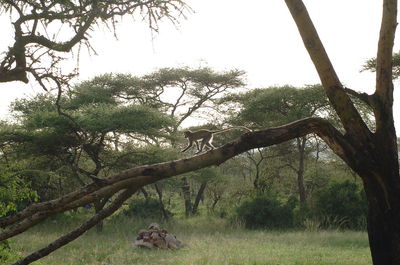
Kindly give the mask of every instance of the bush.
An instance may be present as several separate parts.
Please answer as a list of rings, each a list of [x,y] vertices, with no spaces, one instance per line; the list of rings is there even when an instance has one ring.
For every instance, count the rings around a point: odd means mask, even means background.
[[[19,255],[18,255],[11,249],[7,240],[0,242],[0,264],[10,264],[15,262],[21,258]]]
[[[364,228],[359,226],[361,225],[367,216],[367,202],[365,196],[364,191],[358,188],[356,184],[348,180],[340,183],[335,183],[327,187],[320,190],[316,193],[314,205],[313,209],[317,218],[325,219],[328,217],[340,220],[346,220],[346,222],[342,224],[342,227],[347,228]]]
[[[124,210],[124,214],[128,216],[133,216],[143,218],[149,218],[162,219],[163,217],[162,211],[162,207],[159,201],[155,199],[151,198],[145,200],[140,199],[136,200],[135,200],[130,204],[128,209]],[[170,211],[166,210],[168,217],[170,217],[173,215]]]
[[[291,227],[293,222],[293,217],[292,210],[289,205],[284,205],[275,198],[269,195],[259,195],[251,200],[245,201],[237,208],[237,212],[238,218],[242,220],[246,228],[286,228]]]

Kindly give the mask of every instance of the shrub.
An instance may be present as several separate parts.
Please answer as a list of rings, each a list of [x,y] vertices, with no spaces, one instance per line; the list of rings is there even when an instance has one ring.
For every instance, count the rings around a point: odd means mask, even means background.
[[[272,196],[268,195],[259,195],[251,200],[245,201],[237,208],[237,212],[238,218],[242,220],[246,228],[286,228],[292,226],[293,218],[292,210],[289,205],[284,205]]]
[[[124,214],[128,216],[133,216],[143,218],[149,218],[162,219],[163,217],[162,211],[162,207],[159,201],[155,199],[151,198],[150,198],[146,200],[141,199],[135,200],[129,205],[128,209],[124,209]],[[168,216],[170,217],[173,215],[170,211],[166,210]]]
[[[11,249],[7,240],[0,242],[0,264],[10,264],[15,262],[20,259],[20,256],[18,255]]]
[[[346,222],[342,224],[342,227],[347,228],[364,228],[360,226],[360,220],[366,219],[367,211],[367,204],[363,189],[362,191],[356,184],[348,180],[339,183],[335,183],[327,187],[320,190],[316,193],[313,209],[316,217],[327,219],[327,217],[334,218],[338,220],[346,220]]]

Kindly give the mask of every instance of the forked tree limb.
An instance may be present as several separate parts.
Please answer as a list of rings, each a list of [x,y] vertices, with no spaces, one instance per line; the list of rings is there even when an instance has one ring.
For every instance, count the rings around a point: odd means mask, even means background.
[[[54,251],[69,243],[77,238],[83,234],[88,230],[104,219],[112,214],[128,199],[139,189],[136,187],[130,187],[118,195],[116,199],[107,207],[98,212],[97,214],[85,222],[80,226],[74,230],[64,235],[51,243],[47,246],[34,252],[27,256],[14,263],[14,265],[25,265],[42,258],[48,255]]]
[[[357,98],[369,106],[372,107],[372,97],[366,93],[364,93],[358,92],[349,88],[345,87],[344,88],[345,92],[348,94],[353,96]]]
[[[312,21],[302,0],[285,0],[289,10],[296,24],[304,44],[317,71],[328,98],[342,122],[347,134],[357,139],[368,141],[371,139],[371,133],[349,97],[344,90],[342,85],[328,56],[326,51],[320,39]]]
[[[109,196],[121,190],[133,185],[138,187],[142,187],[160,180],[206,167],[214,165],[218,165],[235,156],[251,149],[270,146],[277,144],[312,133],[316,134],[320,137],[330,146],[333,151],[349,164],[354,164],[350,156],[358,151],[347,142],[346,138],[326,120],[319,118],[307,118],[283,126],[246,133],[237,139],[211,151],[189,158],[138,167],[126,170],[118,174],[104,178],[110,184],[103,186],[98,186],[91,184],[54,200],[31,206],[14,216],[3,218],[1,223],[6,226],[13,224],[0,233],[0,240],[7,239],[28,229],[39,222],[54,214],[88,204],[104,197]]]

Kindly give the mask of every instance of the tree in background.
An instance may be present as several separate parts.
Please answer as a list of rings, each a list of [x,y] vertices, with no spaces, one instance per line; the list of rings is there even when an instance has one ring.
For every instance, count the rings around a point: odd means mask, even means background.
[[[0,134],[2,142],[14,147],[13,151],[26,156],[30,162],[25,169],[21,168],[15,173],[36,184],[41,200],[47,200],[55,197],[45,197],[45,188],[53,183],[57,185],[53,189],[59,192],[54,195],[59,196],[95,180],[101,183],[101,176],[105,176],[121,167],[122,161],[130,160],[130,166],[145,163],[147,159],[139,158],[138,153],[148,153],[148,157],[155,154],[145,147],[146,139],[160,142],[162,138],[166,136],[166,128],[173,125],[173,121],[156,108],[162,106],[154,98],[155,92],[149,89],[145,91],[137,91],[137,80],[124,75],[103,75],[77,85],[75,89],[71,90],[61,98],[54,97],[49,95],[39,95],[32,99],[22,99],[13,103],[13,115],[19,122],[2,129]],[[94,203],[96,212],[100,211],[110,198],[106,197]],[[61,116],[55,107],[55,101],[59,101],[58,110],[62,112]],[[98,226],[98,231],[102,230],[102,226]]]
[[[230,102],[236,105],[237,110],[230,119],[233,124],[245,124],[253,128],[264,128],[282,125],[294,120],[302,119],[308,117],[331,117],[333,113],[320,85],[314,85],[301,88],[296,88],[291,86],[273,87],[262,89],[256,89],[242,94],[230,95],[224,98],[221,102]],[[260,170],[261,162],[268,160],[268,158],[275,160],[270,172],[264,174],[269,175],[269,179],[279,176],[281,171],[285,169],[291,169],[296,175],[299,200],[301,204],[306,205],[307,201],[307,191],[304,183],[306,168],[306,162],[319,143],[315,136],[310,135],[297,138],[289,144],[287,143],[279,145],[269,150],[261,150],[256,154],[249,156],[256,168],[255,187],[265,189],[267,188],[260,178]],[[282,161],[277,165],[278,160]]]
[[[171,146],[175,148],[179,148],[176,141],[179,127],[191,120],[213,121],[215,123],[217,112],[212,110],[216,107],[217,99],[232,92],[233,90],[244,86],[243,75],[244,77],[244,71],[234,70],[217,72],[209,68],[203,68],[193,69],[186,67],[181,68],[163,68],[150,74],[141,77],[137,77],[141,82],[141,86],[145,89],[149,89],[154,91],[158,91],[158,100],[162,106],[162,110],[175,122],[172,126],[168,127],[167,131],[171,137],[170,142]],[[207,181],[201,181],[194,204],[191,202],[191,188],[193,181],[189,181],[189,176],[183,175],[180,182],[176,183],[181,189],[185,207],[185,215],[188,216],[197,211],[199,200],[205,189]],[[162,185],[155,185],[157,195],[161,200],[162,189]],[[162,201],[159,202],[163,205]]]

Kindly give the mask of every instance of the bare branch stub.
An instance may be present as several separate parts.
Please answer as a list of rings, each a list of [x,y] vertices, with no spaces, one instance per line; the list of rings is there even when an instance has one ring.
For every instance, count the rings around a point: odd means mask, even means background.
[[[58,1],[44,0],[40,1],[20,0],[5,0],[0,2],[0,15],[8,14],[14,29],[14,37],[13,44],[0,55],[0,82],[20,81],[29,83],[29,75],[39,82],[40,86],[47,90],[53,89],[45,84],[45,80],[49,78],[53,81],[56,79],[63,80],[74,77],[77,73],[77,69],[65,69],[65,64],[61,68],[61,64],[66,58],[65,57],[74,47],[84,45],[90,50],[92,50],[89,33],[93,31],[95,27],[103,24],[115,31],[115,24],[124,16],[140,17],[147,22],[151,30],[158,31],[158,21],[166,18],[174,23],[190,9],[185,3],[180,0],[159,1],[155,0],[76,0]],[[79,48],[77,52],[79,60]]]

